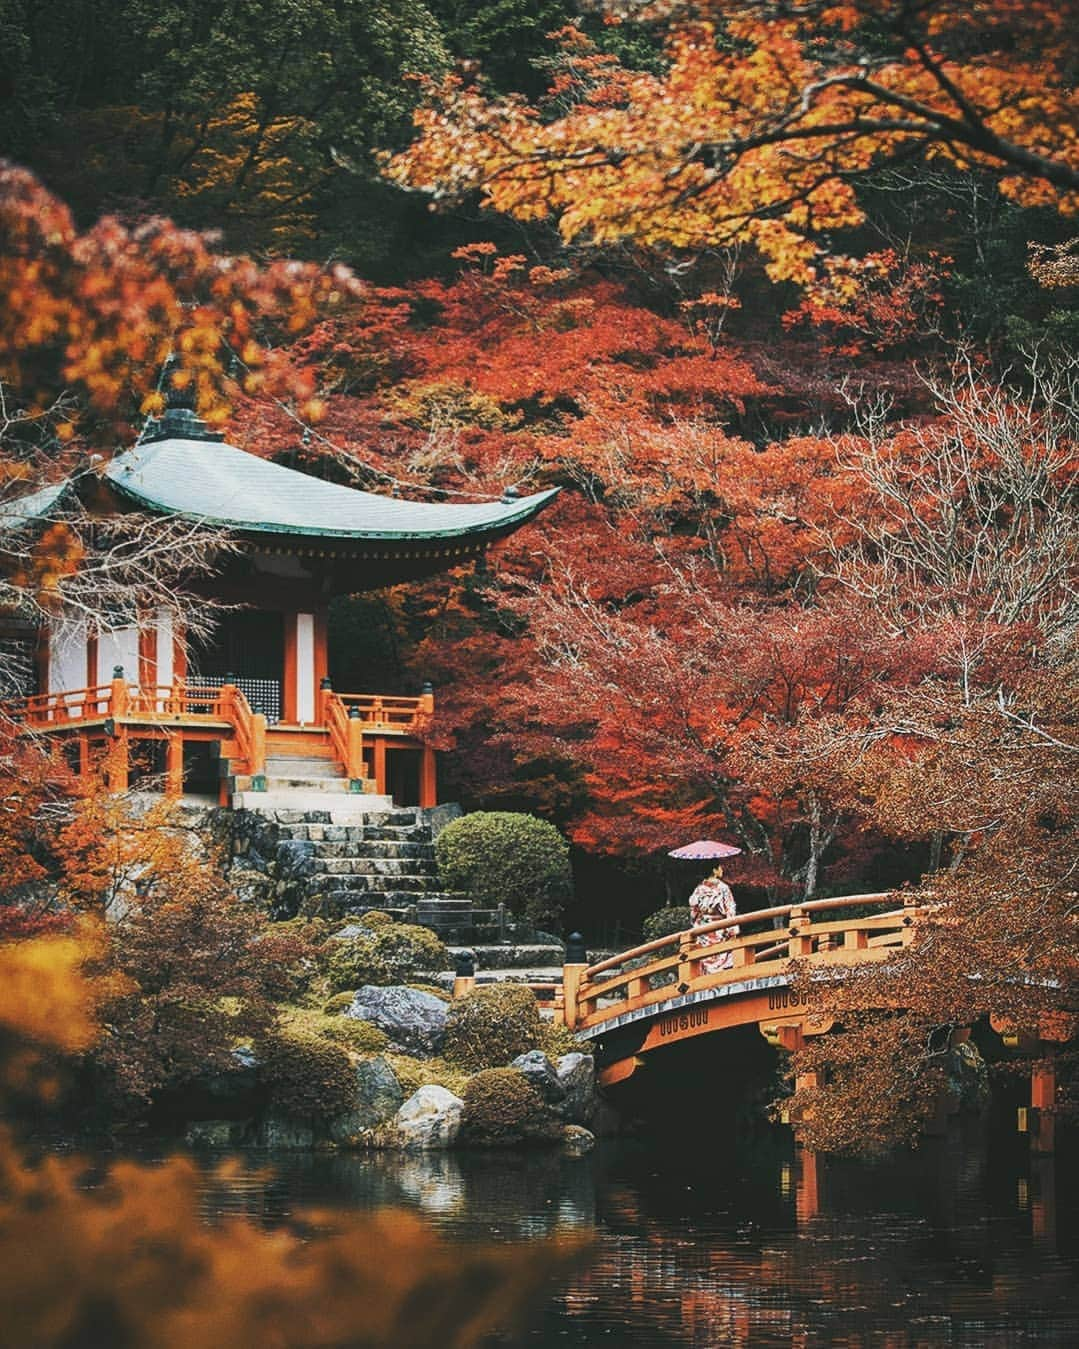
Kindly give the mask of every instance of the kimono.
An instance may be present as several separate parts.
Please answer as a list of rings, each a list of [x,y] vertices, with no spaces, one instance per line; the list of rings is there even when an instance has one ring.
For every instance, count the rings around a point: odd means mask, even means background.
[[[733,895],[728,885],[720,879],[709,877],[694,890],[689,900],[691,922],[694,927],[725,918],[733,917],[737,911]],[[713,956],[704,957],[701,961],[702,973],[712,973],[733,967],[733,954],[728,950]],[[721,943],[737,935],[739,931],[738,925],[703,934],[698,937],[698,945],[704,946]]]

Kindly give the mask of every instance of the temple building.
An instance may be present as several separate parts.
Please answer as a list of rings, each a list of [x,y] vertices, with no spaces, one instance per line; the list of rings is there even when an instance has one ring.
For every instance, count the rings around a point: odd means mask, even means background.
[[[433,806],[437,800],[435,755],[425,735],[435,714],[431,689],[405,694],[338,691],[330,682],[328,614],[331,599],[427,576],[481,558],[487,548],[537,516],[558,490],[476,504],[424,503],[371,493],[310,476],[229,445],[196,416],[184,391],[170,389],[165,410],[134,446],[104,465],[0,507],[0,533],[17,536],[45,528],[77,504],[89,518],[136,512],[218,531],[211,575],[193,577],[190,588],[220,606],[212,638],[190,641],[172,607],[122,615],[105,625],[64,609],[30,633],[14,614],[0,622],[6,647],[33,641],[32,686],[17,707],[27,733],[54,737],[80,773],[103,773],[110,789],[124,791],[144,781],[174,795],[212,791],[223,805],[289,807],[314,792],[335,794],[338,810],[378,796],[405,805]]]

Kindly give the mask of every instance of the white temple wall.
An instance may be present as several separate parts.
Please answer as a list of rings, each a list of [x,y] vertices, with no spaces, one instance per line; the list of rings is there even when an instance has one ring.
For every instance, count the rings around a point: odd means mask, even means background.
[[[100,686],[112,681],[114,667],[122,665],[126,680],[130,683],[137,683],[139,679],[139,644],[138,627],[132,626],[110,631],[104,631],[99,634],[98,643],[97,681]]]
[[[49,626],[48,693],[68,692],[85,688],[87,684],[87,633],[85,619],[73,616],[54,620]]]

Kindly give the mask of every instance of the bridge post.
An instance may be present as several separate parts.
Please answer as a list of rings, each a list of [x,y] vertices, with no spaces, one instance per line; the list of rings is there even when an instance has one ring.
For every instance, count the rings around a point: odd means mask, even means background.
[[[476,984],[475,975],[475,957],[471,951],[464,951],[457,955],[456,960],[455,977],[452,990],[452,998],[457,999],[465,996],[473,990]]]
[[[691,959],[689,953],[697,946],[697,940],[690,932],[680,934],[679,943],[678,979],[679,991],[686,991],[693,981],[699,971],[699,959]]]
[[[581,1019],[578,1003],[578,994],[580,985],[587,967],[586,952],[583,938],[580,933],[573,932],[567,940],[562,986],[564,1024],[569,1029],[575,1029]]]
[[[1052,1056],[1052,1047],[1045,1044],[1042,1048],[1047,1057],[1031,1066],[1031,1094],[1030,1101],[1033,1118],[1030,1138],[1032,1151],[1041,1154],[1052,1154],[1055,1148],[1056,1064]]]
[[[794,959],[811,955],[813,950],[813,936],[805,934],[805,930],[811,923],[811,916],[804,910],[800,908],[792,908],[789,915],[789,958]]]

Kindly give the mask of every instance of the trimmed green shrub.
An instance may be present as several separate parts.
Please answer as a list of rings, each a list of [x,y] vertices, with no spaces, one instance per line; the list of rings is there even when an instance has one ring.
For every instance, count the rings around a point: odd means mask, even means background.
[[[449,1008],[443,1051],[445,1058],[468,1069],[482,1069],[502,1066],[537,1045],[541,1031],[537,1002],[532,990],[522,985],[505,983],[476,988],[464,997],[452,1001]]]
[[[687,929],[692,925],[689,906],[667,906],[651,914],[643,920],[642,929],[644,941],[652,941]]]
[[[371,910],[360,915],[356,918],[350,919],[349,922],[356,922],[368,928],[375,929],[396,923],[397,921],[393,916],[383,911]]]
[[[567,842],[553,825],[529,814],[479,811],[464,816],[450,823],[439,835],[435,844],[439,875],[446,889],[466,891],[478,907],[492,908],[502,901],[510,912],[539,928],[560,931],[564,903],[572,897],[572,875]]]
[[[333,940],[327,959],[327,973],[330,985],[335,991],[355,989],[365,984],[382,985],[406,984],[418,975],[444,969],[449,959],[443,944],[432,930],[418,925],[392,922],[378,928],[372,935]]]
[[[353,991],[344,991],[333,995],[324,1005],[322,1011],[329,1016],[340,1015],[351,1006],[354,996]]]
[[[520,1072],[512,1068],[497,1068],[479,1072],[469,1080],[464,1089],[461,1131],[462,1140],[489,1146],[508,1146],[524,1142],[549,1141],[558,1135],[558,1123],[536,1090]]]
[[[305,1036],[277,1036],[263,1043],[260,1054],[262,1076],[269,1088],[274,1105],[287,1115],[296,1118],[330,1118],[352,1108],[356,1093],[356,1072],[345,1050],[322,1039]]]

